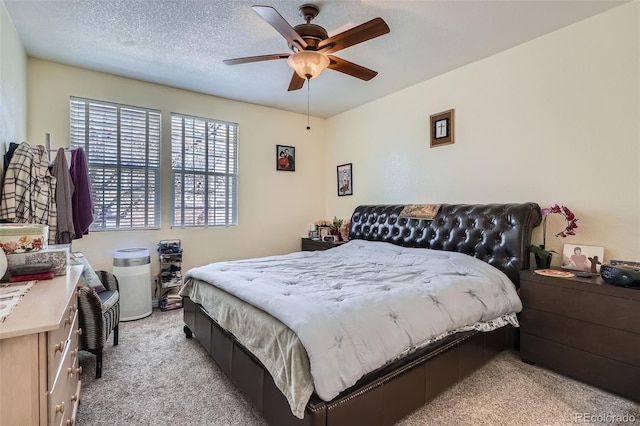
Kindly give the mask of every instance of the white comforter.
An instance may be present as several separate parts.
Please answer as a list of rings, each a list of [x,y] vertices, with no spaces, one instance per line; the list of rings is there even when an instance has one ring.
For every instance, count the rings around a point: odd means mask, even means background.
[[[256,306],[280,320],[297,334],[308,354],[316,393],[324,400],[330,400],[352,385],[365,374],[451,330],[463,329],[479,322],[487,322],[521,310],[522,306],[511,281],[500,271],[484,262],[464,254],[424,249],[405,248],[386,243],[355,240],[330,250],[319,252],[297,252],[292,254],[237,261],[215,263],[189,270],[184,279],[195,278],[206,281]]]

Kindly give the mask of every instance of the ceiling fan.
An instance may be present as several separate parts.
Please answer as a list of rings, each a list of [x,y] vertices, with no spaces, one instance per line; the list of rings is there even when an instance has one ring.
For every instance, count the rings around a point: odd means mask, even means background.
[[[262,61],[281,59],[286,59],[291,67],[295,70],[287,91],[302,89],[305,81],[316,77],[326,68],[334,70],[367,81],[375,77],[378,72],[332,55],[341,50],[388,33],[390,29],[384,20],[379,17],[330,37],[324,28],[310,22],[319,14],[319,7],[313,4],[303,4],[299,9],[300,16],[304,18],[306,22],[292,27],[273,7],[256,5],[252,6],[253,10],[257,13],[285,38],[292,53],[271,54],[223,60],[226,65],[234,65]]]

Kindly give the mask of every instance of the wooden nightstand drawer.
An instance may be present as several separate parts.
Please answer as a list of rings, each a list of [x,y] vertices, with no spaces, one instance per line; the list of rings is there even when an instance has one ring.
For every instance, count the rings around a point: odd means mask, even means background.
[[[568,346],[635,366],[640,367],[640,334],[632,333],[597,324],[577,320],[552,313],[526,308],[521,315],[521,322],[527,325],[525,329],[527,333]],[[525,344],[525,351],[530,348]]]
[[[302,251],[313,251],[326,250],[332,248],[336,246],[341,243],[327,242],[318,240],[314,240],[307,238],[301,238],[301,247]]]
[[[535,348],[535,353],[533,359],[529,359],[523,355],[523,359],[527,359],[535,362],[546,368],[556,371],[579,380],[603,388],[640,402],[640,368],[581,350],[569,347],[549,340],[536,337],[525,333],[521,333],[521,348]]]
[[[552,285],[522,281],[520,294],[523,304],[527,308],[556,313],[567,317],[628,331],[640,334],[640,325],[638,309],[639,303],[635,300],[589,292],[586,287],[580,290]]]

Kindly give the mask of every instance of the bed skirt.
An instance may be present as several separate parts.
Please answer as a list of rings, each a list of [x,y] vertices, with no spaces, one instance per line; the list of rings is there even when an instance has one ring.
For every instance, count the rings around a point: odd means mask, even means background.
[[[361,424],[374,425],[392,425],[433,399],[445,390],[481,367],[496,355],[506,349],[514,346],[517,330],[509,325],[490,332],[470,331],[450,336],[402,360],[366,375],[352,387],[343,392],[331,401],[325,402],[313,395],[306,407],[304,419],[298,419],[291,412],[289,404],[261,363],[228,333],[216,324],[202,307],[187,298],[183,298],[185,332],[188,338],[193,334],[264,419],[271,425],[350,426]]]

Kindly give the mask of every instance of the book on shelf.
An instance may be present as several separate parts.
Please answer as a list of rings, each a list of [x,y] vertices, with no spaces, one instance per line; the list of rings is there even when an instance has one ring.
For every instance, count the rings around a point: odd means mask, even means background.
[[[181,282],[179,278],[175,278],[175,277],[170,280],[162,282],[162,287],[165,288],[175,287],[181,285]]]

